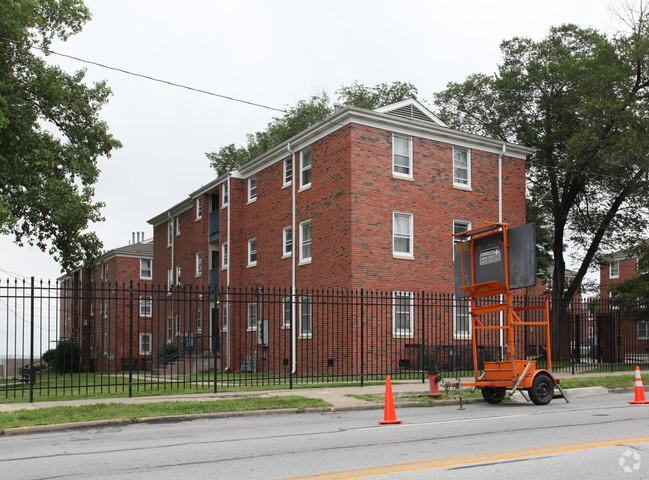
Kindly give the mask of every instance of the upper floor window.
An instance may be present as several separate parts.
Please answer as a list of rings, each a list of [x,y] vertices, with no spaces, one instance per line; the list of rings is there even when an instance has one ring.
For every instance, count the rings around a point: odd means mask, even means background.
[[[311,184],[311,180],[312,176],[311,172],[312,168],[312,153],[311,146],[301,151],[300,160],[300,188],[308,188]]]
[[[288,226],[283,229],[283,257],[290,257],[292,254],[292,227]]]
[[[400,176],[409,178],[413,178],[412,151],[412,140],[408,137],[399,136],[395,134],[393,137],[393,174],[396,176]]]
[[[222,199],[221,203],[222,207],[224,207],[228,205],[229,201],[229,184],[227,179],[222,185],[221,188]]]
[[[312,229],[311,220],[307,220],[300,223],[300,263],[306,262],[310,262],[312,257]]]
[[[403,213],[395,212],[393,215],[393,256],[400,258],[413,258],[413,215],[409,213]]]
[[[140,259],[140,278],[143,279],[151,279],[152,277],[152,259]]]
[[[196,200],[196,219],[199,220],[202,218],[202,197],[197,197]]]
[[[196,270],[196,277],[200,277],[202,274],[202,252],[198,252],[197,251],[195,260]]]
[[[256,200],[257,198],[257,175],[255,174],[248,178],[248,202],[252,202]]]
[[[152,317],[152,311],[153,303],[152,296],[139,296],[139,311],[140,317]]]
[[[470,151],[464,148],[454,147],[453,150],[453,183],[455,186],[466,187],[471,187],[471,174],[470,155]]]
[[[169,247],[173,244],[174,226],[174,221],[169,219],[168,224],[168,232],[167,243]]]
[[[254,238],[249,240],[248,245],[248,265],[249,267],[258,265],[257,264],[257,238]]]
[[[176,229],[175,233],[177,237],[178,236],[181,234],[181,221],[180,216],[177,216],[175,220],[176,220]]]
[[[290,156],[283,161],[283,186],[287,186],[291,185],[292,181],[292,157]]]
[[[619,278],[619,260],[614,260],[616,261],[611,262],[609,268],[609,278],[613,279],[614,278]]]
[[[228,267],[229,263],[229,242],[225,242],[222,244],[221,253],[222,257],[221,261],[221,265],[224,269]]]
[[[152,333],[140,333],[139,340],[139,351],[140,355],[150,355],[152,352]]]
[[[176,268],[176,284],[177,286],[181,285],[181,265],[177,265]]]

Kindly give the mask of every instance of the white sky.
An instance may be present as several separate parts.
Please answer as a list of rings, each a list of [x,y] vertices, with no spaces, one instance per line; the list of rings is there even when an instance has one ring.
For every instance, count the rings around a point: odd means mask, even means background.
[[[609,0],[481,0],[441,1],[329,0],[318,3],[304,0],[185,0],[86,0],[94,17],[79,35],[52,47],[54,51],[185,85],[282,109],[323,90],[333,99],[337,88],[357,81],[370,87],[382,82],[407,81],[418,87],[420,99],[430,99],[450,81],[461,81],[471,73],[494,73],[500,60],[499,42],[517,35],[543,39],[550,26],[569,22],[611,33],[620,25],[609,11]],[[143,231],[151,237],[150,219],[185,198],[191,192],[216,178],[204,154],[231,143],[245,144],[245,135],[262,129],[279,113],[174,87],[52,55],[49,60],[70,72],[87,67],[87,81],[106,79],[114,94],[101,116],[124,147],[99,163],[102,172],[96,188],[96,200],[103,201],[106,221],[93,227],[108,250],[128,244],[134,231]],[[34,276],[38,279],[56,279],[61,269],[49,256],[34,248],[14,246],[11,237],[0,237],[0,278]]]

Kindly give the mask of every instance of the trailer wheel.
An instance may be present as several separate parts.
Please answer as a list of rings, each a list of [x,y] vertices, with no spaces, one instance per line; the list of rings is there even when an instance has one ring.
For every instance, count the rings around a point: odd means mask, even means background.
[[[554,385],[552,380],[546,373],[539,373],[534,379],[531,387],[528,391],[530,398],[535,405],[545,405],[551,402],[554,395]]]
[[[487,402],[491,404],[495,404],[499,403],[504,399],[506,392],[505,388],[486,387],[482,389],[482,396]]]

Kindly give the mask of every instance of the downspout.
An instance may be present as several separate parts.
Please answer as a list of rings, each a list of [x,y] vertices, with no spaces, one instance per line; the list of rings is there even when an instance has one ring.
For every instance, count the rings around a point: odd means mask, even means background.
[[[498,157],[498,222],[501,223],[503,222],[503,199],[502,176],[502,162],[503,158],[506,153],[506,145],[503,143],[501,152]],[[503,352],[504,346],[504,331],[501,327],[499,330],[499,336],[501,355],[501,359],[505,358]],[[502,327],[504,323],[502,310],[499,315],[500,317],[500,326]],[[500,295],[500,299],[501,305],[504,301],[503,295]]]
[[[296,227],[296,192],[295,187],[297,180],[295,176],[295,151],[291,149],[290,142],[287,142],[287,149],[291,156],[291,193],[292,197],[291,210],[292,217],[291,222],[292,248],[291,263],[291,300],[292,304],[291,313],[291,324],[293,325],[292,332],[291,345],[293,362],[292,363],[292,373],[295,374],[297,365],[296,356],[296,313],[297,302],[295,297],[296,279],[297,236]]]

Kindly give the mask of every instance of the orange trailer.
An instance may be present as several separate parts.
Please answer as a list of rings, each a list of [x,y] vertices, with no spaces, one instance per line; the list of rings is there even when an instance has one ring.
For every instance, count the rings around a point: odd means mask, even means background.
[[[548,301],[537,306],[514,308],[512,302],[512,290],[534,285],[536,281],[536,266],[534,225],[530,224],[510,229],[506,223],[488,223],[482,227],[455,234],[455,272],[456,296],[470,301],[470,309],[473,329],[472,340],[475,381],[461,385],[481,389],[484,399],[493,404],[501,402],[510,388],[509,395],[519,390],[527,400],[539,405],[548,404],[554,396],[554,386],[558,388],[563,398],[568,401],[558,381],[552,373]],[[515,331],[517,325],[529,326],[533,325],[545,328],[547,343],[547,369],[537,369],[536,361],[517,357]],[[478,368],[477,342],[478,332],[487,330],[502,331],[502,361],[485,361],[482,374]],[[542,309],[542,321],[523,321],[518,313]],[[498,313],[499,319],[497,323],[485,321]]]

